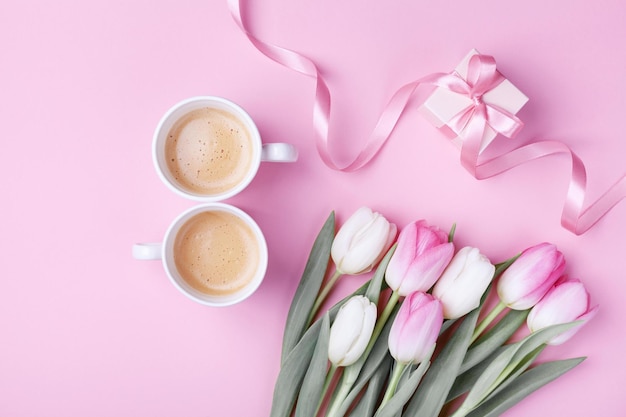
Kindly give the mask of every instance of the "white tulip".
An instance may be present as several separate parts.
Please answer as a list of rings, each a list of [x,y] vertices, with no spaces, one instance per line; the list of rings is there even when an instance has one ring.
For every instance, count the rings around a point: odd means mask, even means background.
[[[329,360],[336,366],[347,366],[356,362],[361,356],[365,350],[371,338],[377,317],[377,306],[364,296],[354,296],[347,301],[339,310],[333,323],[330,330],[329,347],[328,352]]]
[[[377,213],[366,207],[362,207],[351,216],[338,231],[331,248],[331,255],[337,269],[340,273],[354,275],[370,271],[390,247],[396,235],[397,229],[396,225],[388,222],[381,214]]]
[[[444,318],[449,319],[460,318],[479,306],[481,298],[493,278],[495,268],[486,256],[480,253],[479,249],[471,247],[464,247],[458,251],[433,288],[432,294],[442,302]]]

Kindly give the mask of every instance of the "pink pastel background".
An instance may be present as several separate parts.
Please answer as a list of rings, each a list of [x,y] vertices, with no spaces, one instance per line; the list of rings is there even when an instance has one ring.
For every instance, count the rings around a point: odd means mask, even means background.
[[[458,150],[417,113],[418,99],[409,107],[377,160],[353,175],[328,170],[315,151],[312,113],[315,81],[268,60],[251,45],[231,18],[225,0],[4,1],[0,6],[0,117],[2,128],[0,259],[0,416],[267,416],[270,408],[285,317],[313,239],[331,209],[340,223],[362,204],[372,207],[400,226],[421,218],[446,229],[456,221],[458,244],[477,246],[496,263],[537,242],[553,241],[568,259],[567,273],[584,281],[601,310],[594,320],[565,345],[545,351],[546,360],[586,355],[588,359],[567,375],[532,395],[505,415],[512,417],[533,415],[622,416],[626,367],[624,241],[626,230],[626,203],[621,203],[588,233],[578,237],[560,227],[559,220],[569,178],[570,162],[566,156],[551,156],[485,181],[474,180],[458,163]],[[543,137],[566,142],[585,162],[589,175],[589,198],[595,199],[624,173],[626,150],[623,125],[626,98],[626,7],[621,0],[497,1],[243,0],[250,28],[262,39],[301,52],[317,62],[333,94],[331,141],[340,162],[355,156],[391,95],[402,85],[428,73],[451,70],[472,47],[495,57],[501,71],[531,98],[519,115],[526,123],[519,143]],[[136,261],[130,256],[133,242],[161,240],[169,221],[193,203],[176,196],[160,182],[152,165],[150,150],[153,129],[164,112],[177,101],[199,94],[224,95],[250,111],[266,141],[289,141],[299,148],[301,159],[292,165],[263,165],[249,189],[228,201],[252,214],[266,233],[271,257],[266,280],[256,294],[238,306],[215,310],[189,301],[169,283],[160,263]],[[366,277],[348,277],[333,295],[335,299],[359,285]]]

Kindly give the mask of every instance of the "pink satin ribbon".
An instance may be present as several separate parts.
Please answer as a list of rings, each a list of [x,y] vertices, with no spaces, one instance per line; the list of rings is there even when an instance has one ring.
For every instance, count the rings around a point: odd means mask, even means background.
[[[571,178],[560,221],[564,228],[578,235],[585,233],[619,202],[626,197],[626,173],[599,198],[583,210],[587,176],[583,162],[567,145],[556,141],[539,141],[521,147],[483,162],[479,161],[481,143],[487,125],[501,135],[511,138],[524,126],[515,115],[483,101],[481,96],[504,80],[503,76],[496,71],[495,58],[478,54],[469,61],[467,80],[457,74],[437,73],[428,75],[403,86],[395,93],[381,114],[376,125],[362,150],[352,162],[344,166],[337,165],[333,160],[328,145],[328,137],[331,102],[330,91],[315,63],[299,53],[261,41],[247,29],[241,8],[241,0],[228,0],[230,12],[237,24],[254,46],[266,56],[282,65],[315,79],[316,83],[313,118],[316,135],[316,147],[323,162],[332,169],[345,172],[355,171],[363,167],[377,155],[391,134],[415,90],[421,85],[439,86],[467,96],[472,100],[472,104],[455,116],[448,124],[457,132],[463,131],[463,141],[460,158],[463,166],[477,179],[485,179],[502,173],[521,164],[546,156],[558,154],[568,154],[572,162]]]

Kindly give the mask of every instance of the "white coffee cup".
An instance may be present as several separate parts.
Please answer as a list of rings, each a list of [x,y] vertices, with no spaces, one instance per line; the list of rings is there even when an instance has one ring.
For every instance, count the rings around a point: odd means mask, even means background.
[[[267,269],[268,253],[266,241],[260,228],[250,216],[239,208],[223,203],[204,203],[191,208],[179,215],[168,228],[162,243],[138,243],[133,246],[133,257],[142,260],[161,259],[167,275],[177,289],[192,300],[208,306],[228,306],[244,300],[254,293],[263,281]]]
[[[257,127],[247,112],[238,105],[224,98],[212,96],[198,96],[181,101],[168,110],[158,124],[153,137],[153,161],[159,176],[170,189],[183,197],[202,202],[216,202],[232,197],[246,188],[255,176],[262,161],[277,162],[293,162],[297,160],[298,154],[294,146],[284,143],[271,143],[263,144]]]

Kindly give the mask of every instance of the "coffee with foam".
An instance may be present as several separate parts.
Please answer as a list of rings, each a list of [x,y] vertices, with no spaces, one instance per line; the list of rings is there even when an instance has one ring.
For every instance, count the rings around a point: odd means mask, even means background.
[[[187,191],[203,195],[216,195],[229,191],[245,180],[253,165],[254,151],[253,139],[249,131],[240,119],[227,111],[206,107],[190,111],[175,122],[167,135],[165,143],[165,159],[170,173],[178,184]]]
[[[223,211],[205,211],[195,215],[185,222],[177,233],[173,248],[173,256],[176,268],[180,276],[193,288],[205,294],[213,296],[221,296],[234,294],[246,287],[254,278],[258,270],[261,258],[260,245],[257,236],[248,224],[239,217],[231,213]]]

